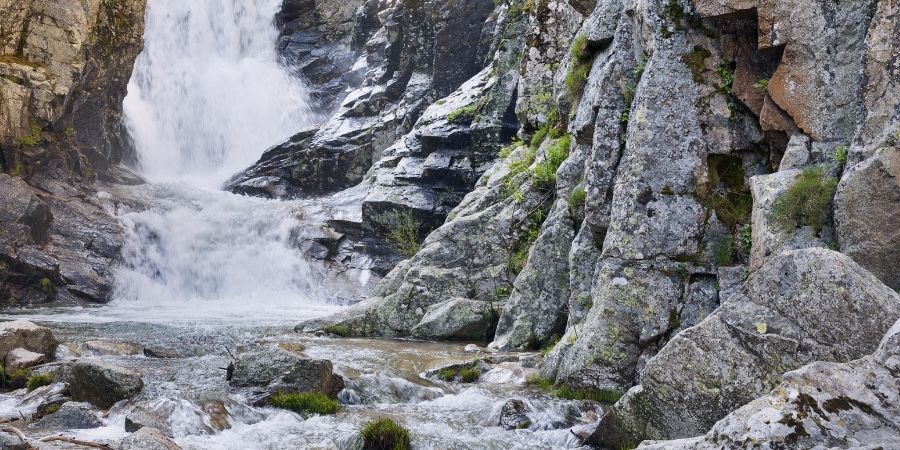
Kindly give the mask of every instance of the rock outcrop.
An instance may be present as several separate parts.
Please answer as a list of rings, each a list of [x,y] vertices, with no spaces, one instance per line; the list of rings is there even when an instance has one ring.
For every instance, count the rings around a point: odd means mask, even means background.
[[[65,381],[69,386],[70,394],[74,400],[87,402],[102,409],[110,409],[116,402],[130,398],[140,393],[144,386],[141,374],[133,370],[124,368],[96,360],[80,359],[65,371]]]

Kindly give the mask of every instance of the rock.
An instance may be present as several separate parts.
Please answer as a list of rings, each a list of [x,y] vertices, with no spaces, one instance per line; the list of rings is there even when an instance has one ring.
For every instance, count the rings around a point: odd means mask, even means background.
[[[879,149],[873,156],[849,169],[844,175],[838,187],[834,202],[834,213],[838,240],[842,251],[895,290],[900,289],[900,271],[897,266],[900,256],[900,147]]]
[[[98,356],[132,356],[142,354],[144,349],[134,344],[126,342],[115,342],[99,340],[86,341],[83,345],[83,353],[87,356],[91,355]]]
[[[864,356],[877,348],[883,335],[900,315],[900,295],[888,288],[845,255],[825,249],[805,249],[787,252],[772,259],[751,275],[740,291],[724,299],[722,306],[699,324],[676,335],[644,368],[640,386],[633,387],[604,417],[591,438],[593,445],[611,446],[648,439],[671,439],[691,437],[706,432],[716,422],[731,412],[775,387],[784,373],[814,361],[846,362]]]
[[[512,399],[503,404],[501,411],[499,425],[506,430],[524,429],[529,427],[532,422],[527,415],[528,408],[524,401],[519,399]]]
[[[706,449],[740,447],[749,442],[764,448],[789,447],[793,448],[834,447],[870,448],[886,448],[900,445],[900,379],[897,375],[897,357],[900,353],[900,321],[887,334],[877,351],[872,355],[847,363],[816,362],[786,374],[783,381],[768,394],[747,404],[716,423],[707,435],[678,442],[645,442],[640,449]]]
[[[428,307],[424,316],[411,332],[411,336],[422,339],[445,340],[471,340],[484,341],[486,337],[486,332],[493,328],[492,323],[496,318],[496,312],[488,302],[456,298]]]
[[[33,448],[24,442],[16,435],[12,433],[0,432],[0,448],[3,448],[5,450],[29,450]]]
[[[45,417],[30,426],[43,429],[56,429],[61,430],[97,428],[103,425],[96,412],[89,403],[66,402],[61,405],[58,411]]]
[[[104,362],[92,360],[80,359],[71,366],[66,377],[66,381],[69,385],[72,398],[78,401],[85,401],[106,410],[119,401],[127,399],[136,395],[142,390],[144,385],[140,373]]]
[[[32,352],[23,348],[16,348],[7,353],[5,361],[4,370],[11,371],[21,368],[28,368],[33,367],[43,362],[47,358],[44,354]]]
[[[331,396],[335,396],[345,387],[342,377],[333,373],[332,363],[327,360],[323,360],[304,358],[294,353],[279,348],[240,354],[234,362],[234,372],[229,384],[236,387],[248,387],[265,388],[269,393],[280,392],[298,393],[305,392],[318,392]]]
[[[172,437],[173,435],[168,419],[175,410],[175,406],[168,402],[141,402],[135,405],[126,416],[124,426],[126,432],[135,432],[143,428],[147,427],[155,429],[167,436]]]
[[[180,450],[181,448],[173,441],[158,430],[154,428],[144,427],[124,438],[119,446],[119,450]]]
[[[0,323],[0,356],[6,362],[10,353],[15,349],[22,349],[28,351],[45,355],[52,355],[57,345],[57,341],[54,338],[49,328],[41,326],[26,320],[16,320],[14,321],[4,322]]]

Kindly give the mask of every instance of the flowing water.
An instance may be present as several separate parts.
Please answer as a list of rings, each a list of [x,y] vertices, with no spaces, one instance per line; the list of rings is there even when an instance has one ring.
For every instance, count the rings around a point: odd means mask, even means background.
[[[596,419],[596,410],[581,403],[556,399],[522,386],[526,374],[534,371],[515,364],[497,366],[470,386],[424,378],[423,371],[473,359],[462,345],[383,340],[337,339],[293,333],[292,324],[339,310],[370,286],[366,270],[339,277],[297,249],[316,201],[272,201],[239,196],[217,190],[225,179],[253,162],[268,147],[323,118],[311,109],[306,85],[279,63],[275,48],[276,31],[272,21],[282,0],[149,0],[146,18],[145,47],[137,62],[123,109],[140,158],[141,172],[150,182],[142,186],[117,188],[111,193],[126,229],[126,242],[115,278],[114,300],[104,307],[28,311],[18,314],[50,326],[62,344],[57,358],[93,355],[83,344],[92,339],[134,343],[178,356],[158,360],[141,356],[98,356],[142,372],[146,387],[136,399],[114,406],[99,429],[66,431],[70,436],[110,443],[125,436],[124,418],[138,403],[165,411],[164,419],[178,444],[190,449],[355,448],[361,423],[378,416],[393,416],[409,428],[416,448],[573,448],[579,445],[571,430]],[[303,418],[293,413],[249,405],[245,393],[228,388],[221,368],[227,365],[232,351],[287,344],[302,344],[308,357],[330,359],[348,384],[340,396],[344,407],[337,415]],[[0,418],[26,415],[61,386],[52,386],[27,394],[0,395]],[[511,397],[525,400],[532,423],[527,429],[506,431],[498,426],[501,406]]]

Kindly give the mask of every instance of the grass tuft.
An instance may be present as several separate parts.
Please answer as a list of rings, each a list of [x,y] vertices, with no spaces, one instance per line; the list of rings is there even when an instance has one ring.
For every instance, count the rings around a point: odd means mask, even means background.
[[[408,430],[393,420],[388,418],[379,418],[364,424],[361,430],[361,434],[363,438],[363,450],[407,450],[411,449],[410,436]]]
[[[829,206],[838,184],[838,180],[827,175],[823,167],[819,166],[814,166],[804,170],[794,182],[775,202],[770,216],[776,226],[788,230],[803,226],[811,226],[816,233],[821,231],[828,219],[830,211]]]
[[[340,407],[338,401],[324,394],[314,392],[312,393],[282,393],[280,392],[273,395],[269,400],[269,404],[274,407],[291,411],[305,416],[310,415],[327,415],[337,413]]]
[[[42,374],[38,374],[32,375],[27,379],[26,386],[28,393],[40,387],[49,385],[53,383],[54,377],[52,373],[46,373]]]

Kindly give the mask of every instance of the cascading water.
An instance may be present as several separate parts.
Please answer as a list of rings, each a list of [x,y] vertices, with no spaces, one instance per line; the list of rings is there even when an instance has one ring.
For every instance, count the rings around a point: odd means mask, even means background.
[[[136,64],[124,106],[125,118],[139,157],[142,174],[152,183],[129,192],[142,204],[140,209],[122,214],[128,232],[122,267],[117,270],[113,309],[119,315],[130,313],[161,318],[261,318],[270,315],[292,321],[332,310],[315,300],[317,283],[308,265],[291,242],[292,231],[298,227],[295,204],[239,197],[216,190],[226,178],[251,164],[267,148],[316,120],[304,84],[280,64],[274,51],[277,34],[272,21],[282,0],[150,0],[146,14],[145,47]]]

